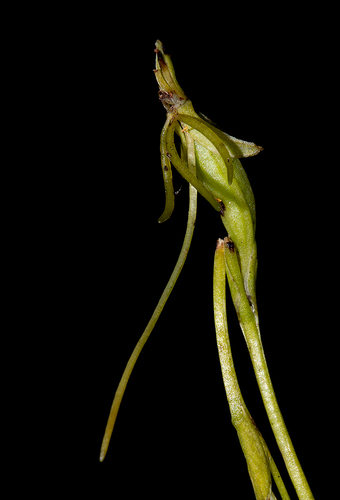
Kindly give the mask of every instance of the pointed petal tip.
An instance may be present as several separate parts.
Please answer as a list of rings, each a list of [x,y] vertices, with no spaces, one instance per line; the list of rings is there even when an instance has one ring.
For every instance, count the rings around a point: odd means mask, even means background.
[[[164,48],[162,42],[160,40],[156,40],[155,47],[156,47],[155,50],[156,54],[158,52],[160,52],[164,54]]]
[[[101,462],[103,462],[105,458],[106,454],[106,450],[105,449],[101,449],[99,460]]]
[[[168,220],[170,217],[172,213],[173,212],[164,214],[164,211],[163,213],[159,218],[157,222],[161,224],[162,223]]]

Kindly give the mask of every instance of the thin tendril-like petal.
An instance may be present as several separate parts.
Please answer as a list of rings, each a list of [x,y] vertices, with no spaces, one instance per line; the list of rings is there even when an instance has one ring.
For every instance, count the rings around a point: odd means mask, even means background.
[[[136,345],[134,350],[129,359],[117,389],[111,409],[106,428],[102,444],[100,456],[101,463],[105,458],[116,419],[118,412],[128,381],[138,357],[150,335],[167,301],[183,267],[191,244],[196,219],[197,199],[197,190],[190,186],[189,212],[186,232],[180,254],[174,269],[150,320],[145,330]],[[195,147],[192,141],[192,145],[188,144],[188,160],[190,170],[194,173],[195,166],[192,162],[192,158],[195,156],[191,149]]]
[[[171,116],[168,116],[161,133],[160,145],[162,170],[164,183],[166,200],[165,203],[165,208],[162,214],[158,220],[159,224],[165,221],[171,216],[174,208],[174,193],[172,177],[172,173],[170,161],[167,155],[166,138],[170,122]]]
[[[214,132],[207,122],[205,122],[201,119],[186,115],[180,114],[177,117],[179,121],[180,121],[199,131],[201,133],[213,144],[221,156],[227,168],[228,180],[229,186],[232,182],[233,178],[233,166],[230,155],[226,147],[219,136]]]

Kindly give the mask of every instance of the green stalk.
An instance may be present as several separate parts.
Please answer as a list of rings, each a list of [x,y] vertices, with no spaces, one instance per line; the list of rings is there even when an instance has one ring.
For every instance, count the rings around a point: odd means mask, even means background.
[[[283,500],[290,500],[288,494],[265,442],[260,432],[256,426],[244,402],[238,382],[233,361],[228,332],[226,308],[226,290],[225,246],[224,240],[218,240],[215,254],[213,290],[214,302],[214,314],[217,344],[223,379],[233,424],[238,434],[241,446],[246,459],[249,473],[254,489],[256,500],[276,500],[272,490],[271,473],[273,475]]]
[[[102,443],[100,454],[100,461],[102,462],[106,455],[118,412],[128,381],[137,360],[157,321],[170,295],[184,265],[191,243],[195,225],[197,206],[197,192],[195,188],[189,185],[189,208],[186,232],[181,251],[174,269],[150,320],[142,335],[136,345],[129,359],[115,394]],[[187,149],[188,167],[194,176],[195,173],[195,162],[194,141],[188,134],[187,141]]]
[[[267,447],[267,451],[269,456],[269,464],[272,476],[274,479],[277,488],[281,496],[282,500],[290,500],[290,498],[282,479],[282,478],[272,457]],[[267,446],[266,443],[265,446]]]
[[[227,244],[225,251],[225,261],[228,280],[233,300],[250,355],[258,384],[269,420],[278,445],[284,459],[287,469],[296,491],[300,500],[314,500],[313,496],[295,451],[278,404],[269,373],[265,357],[261,339],[254,315],[244,288],[242,275],[240,270],[236,247]]]
[[[218,240],[215,253],[214,266],[213,289],[214,311],[214,316],[217,344],[221,367],[223,380],[232,417],[232,419],[237,419],[238,415],[243,415],[243,409],[245,405],[239,386],[233,362],[228,332],[226,305],[225,277],[226,275],[224,257],[224,249],[225,245],[223,240]]]

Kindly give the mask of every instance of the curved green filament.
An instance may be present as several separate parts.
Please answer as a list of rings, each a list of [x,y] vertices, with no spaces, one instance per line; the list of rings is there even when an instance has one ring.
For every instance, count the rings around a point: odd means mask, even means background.
[[[180,158],[177,152],[176,147],[174,143],[174,133],[176,124],[176,120],[172,117],[173,122],[169,125],[166,139],[167,151],[170,156],[170,160],[173,165],[177,170],[190,184],[196,188],[196,189],[217,211],[221,212],[221,206],[210,191],[206,188],[188,168],[187,164]]]
[[[195,225],[197,204],[197,193],[196,189],[189,185],[190,194],[189,203],[189,209],[186,233],[184,239],[181,251],[174,269],[158,303],[148,324],[142,335],[136,345],[134,350],[129,359],[115,394],[102,443],[100,455],[101,463],[105,458],[121,402],[129,379],[135,364],[159,317],[167,301],[184,265],[191,243]],[[195,158],[194,146],[194,142],[190,143],[191,136],[187,142],[188,167],[194,176],[195,174],[195,166],[194,162]]]
[[[161,135],[160,142],[161,162],[165,191],[166,200],[165,203],[165,208],[162,214],[158,220],[159,224],[165,221],[171,216],[174,208],[174,193],[172,177],[172,173],[170,161],[167,155],[166,138],[167,133],[171,118],[172,117],[168,115],[165,123],[162,130]]]
[[[233,179],[233,164],[228,150],[225,145],[222,141],[220,137],[215,133],[208,123],[198,118],[186,115],[180,114],[177,117],[179,121],[184,123],[195,129],[206,137],[210,141],[220,154],[227,168],[228,182],[230,186]]]

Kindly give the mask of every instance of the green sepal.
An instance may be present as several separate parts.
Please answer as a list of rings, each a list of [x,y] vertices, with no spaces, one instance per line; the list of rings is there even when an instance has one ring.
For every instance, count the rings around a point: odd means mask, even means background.
[[[225,144],[228,150],[231,157],[242,158],[256,155],[264,149],[260,146],[258,146],[254,143],[249,142],[238,139],[228,134],[221,130],[207,117],[203,114],[199,113],[200,118],[209,125],[212,130],[218,135]]]
[[[177,118],[180,121],[199,131],[202,134],[210,141],[217,150],[223,160],[227,170],[228,181],[229,185],[232,183],[233,177],[233,167],[230,155],[225,145],[221,139],[214,131],[208,123],[199,118],[197,118],[183,114],[179,114]]]
[[[177,94],[181,99],[186,99],[186,97],[176,78],[174,68],[170,55],[166,54],[163,45],[158,39],[156,42],[156,69],[155,74],[161,91],[169,92],[173,92]]]
[[[166,137],[167,154],[170,160],[173,165],[177,170],[190,184],[196,188],[196,189],[217,211],[221,211],[221,207],[219,203],[209,189],[203,185],[201,181],[192,173],[190,171],[186,162],[183,161],[178,155],[174,141],[174,134],[176,123],[175,117],[173,117],[168,129]]]

